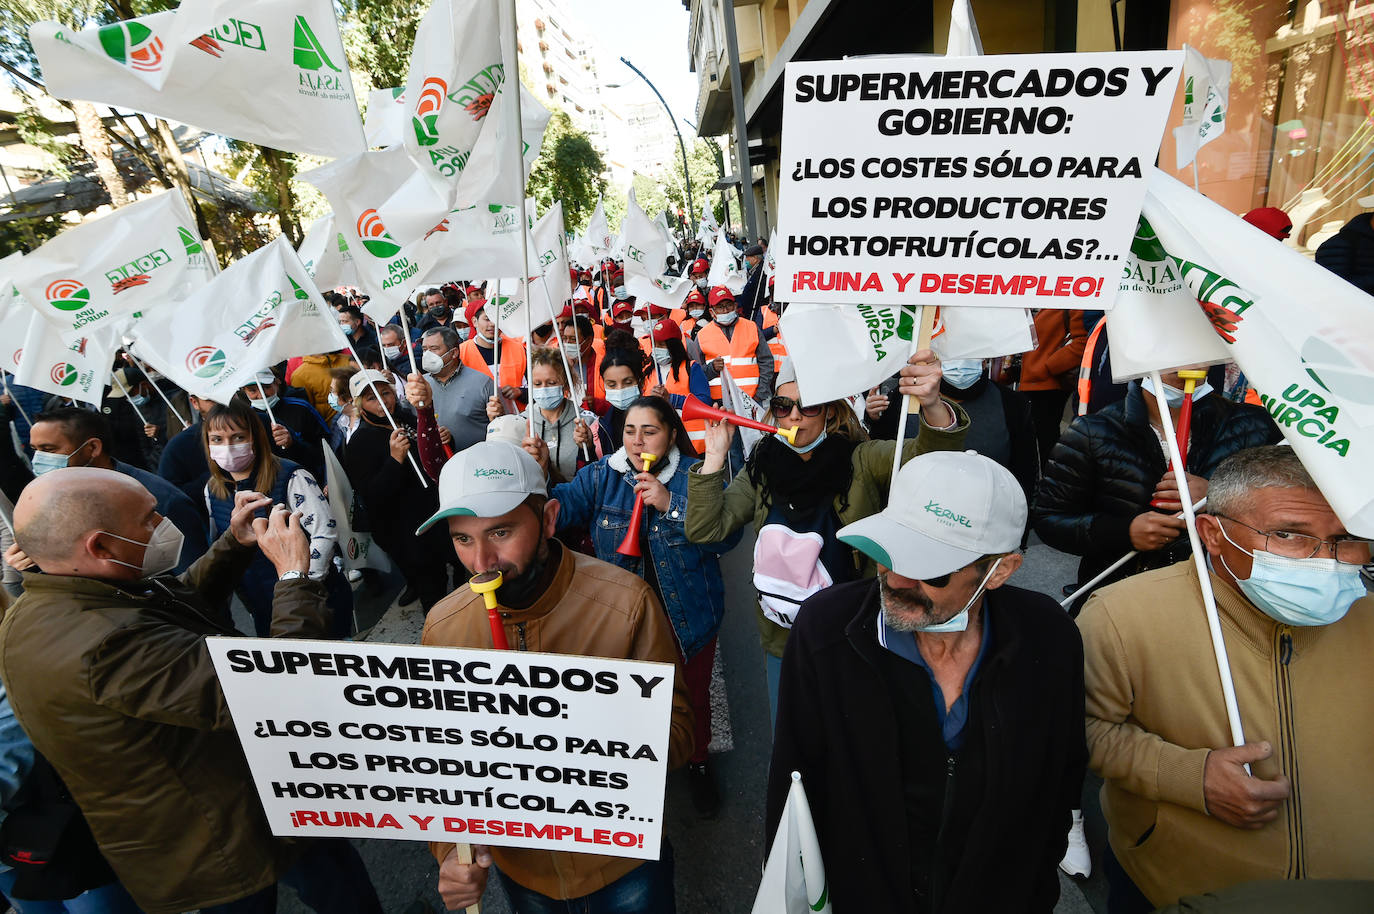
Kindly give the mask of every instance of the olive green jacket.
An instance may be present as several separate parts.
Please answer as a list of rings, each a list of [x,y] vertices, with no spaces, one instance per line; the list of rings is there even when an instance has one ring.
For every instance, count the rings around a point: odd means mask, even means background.
[[[207,636],[236,635],[228,613],[229,594],[258,550],[243,548],[227,533],[181,577],[163,576],[118,584],[75,576],[24,574],[25,592],[0,622],[0,674],[19,723],[65,782],[120,881],[147,914],[172,914],[240,899],[276,882],[296,856],[292,842],[272,837],[206,645]],[[291,637],[324,637],[327,615],[323,585],[306,579],[276,584],[272,635]]]
[[[690,469],[685,534],[694,543],[717,543],[750,521],[756,534],[764,524],[770,509],[745,472],[740,472],[726,487],[722,485],[724,469],[712,474],[702,474],[700,461]],[[853,473],[846,504],[837,496],[834,507],[841,524],[848,524],[878,512],[884,507],[892,476],[893,452],[896,442],[891,440],[870,440],[856,445],[852,457]],[[944,401],[956,415],[956,425],[950,430],[935,430],[922,422],[917,438],[905,440],[903,462],[919,454],[940,450],[960,450],[970,425],[969,416],[959,405]],[[770,654],[781,658],[789,630],[768,619],[755,600],[755,609],[763,648]],[[876,572],[872,561],[856,551],[855,560],[861,576],[870,576]]]

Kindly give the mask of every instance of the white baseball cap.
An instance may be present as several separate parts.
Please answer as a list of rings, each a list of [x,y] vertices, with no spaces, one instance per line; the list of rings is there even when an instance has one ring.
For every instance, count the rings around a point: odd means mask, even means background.
[[[991,458],[972,452],[939,451],[916,456],[899,471],[887,509],[839,529],[837,538],[905,578],[924,580],[956,571],[984,556],[1012,552],[1019,547],[1028,514],[1025,494],[1013,474]]]
[[[536,461],[520,447],[503,440],[489,440],[474,444],[460,452],[443,466],[439,481],[439,510],[416,530],[418,535],[440,520],[455,516],[498,517],[512,511],[531,495],[548,495],[545,478]]]
[[[523,415],[503,415],[490,420],[487,426],[486,435],[486,441],[506,441],[519,446],[528,433],[528,421]]]
[[[351,396],[357,400],[363,393],[370,390],[370,384],[377,385],[379,392],[382,385],[390,386],[391,382],[387,374],[376,369],[363,369],[354,373],[349,380],[349,388]]]
[[[276,376],[269,370],[258,371],[254,376],[254,388],[258,384],[266,386],[277,382]]]

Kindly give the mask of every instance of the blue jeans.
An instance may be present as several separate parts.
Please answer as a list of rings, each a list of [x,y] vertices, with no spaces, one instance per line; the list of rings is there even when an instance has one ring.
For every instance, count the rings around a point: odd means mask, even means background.
[[[595,892],[579,898],[564,900],[554,899],[526,888],[503,875],[502,882],[515,914],[676,914],[673,878],[674,865],[671,845],[664,838],[660,860],[646,861],[623,877]]]
[[[74,898],[63,901],[33,901],[14,898],[11,893],[18,874],[10,868],[0,872],[0,891],[8,898],[15,914],[141,914],[141,910],[120,884],[116,882],[87,891]]]
[[[293,888],[306,906],[319,914],[382,914],[382,908],[361,857],[351,843],[345,839],[318,839],[310,839],[305,851],[292,868],[282,875],[279,882]],[[277,902],[277,885],[273,884],[253,895],[220,905],[200,909],[202,914],[275,914]]]

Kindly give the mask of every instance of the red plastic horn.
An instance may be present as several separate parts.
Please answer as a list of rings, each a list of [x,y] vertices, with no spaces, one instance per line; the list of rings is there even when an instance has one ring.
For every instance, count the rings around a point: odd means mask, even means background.
[[[494,648],[500,650],[509,650],[509,645],[499,613],[496,592],[503,584],[503,574],[497,570],[478,574],[469,580],[469,586],[472,591],[482,595],[487,609]]]
[[[680,413],[684,421],[695,419],[721,421],[725,421],[738,426],[781,435],[794,445],[797,427],[781,428],[740,416],[735,413],[709,406],[689,394],[686,398]]]
[[[616,551],[619,554],[631,557],[642,557],[642,552],[639,542],[644,506],[642,493],[637,493],[632,512],[627,533]],[[644,472],[649,472],[652,463],[658,458],[654,454],[646,452],[640,454]]]
[[[1202,370],[1181,370],[1177,372],[1179,378],[1185,382],[1185,396],[1181,405],[1176,430],[1176,436],[1181,459],[1186,470],[1191,426],[1194,392],[1198,383],[1206,380],[1207,372]],[[1172,473],[1173,464],[1171,460],[1167,462],[1166,472]],[[1159,506],[1158,500],[1154,499],[1151,503],[1155,508]]]

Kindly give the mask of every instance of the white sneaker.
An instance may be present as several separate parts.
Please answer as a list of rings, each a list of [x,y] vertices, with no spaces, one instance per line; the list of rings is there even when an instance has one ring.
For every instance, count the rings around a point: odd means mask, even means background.
[[[1068,876],[1079,879],[1087,879],[1091,873],[1091,858],[1085,835],[1082,810],[1073,810],[1071,824],[1068,834],[1068,842],[1065,854],[1058,867]]]

